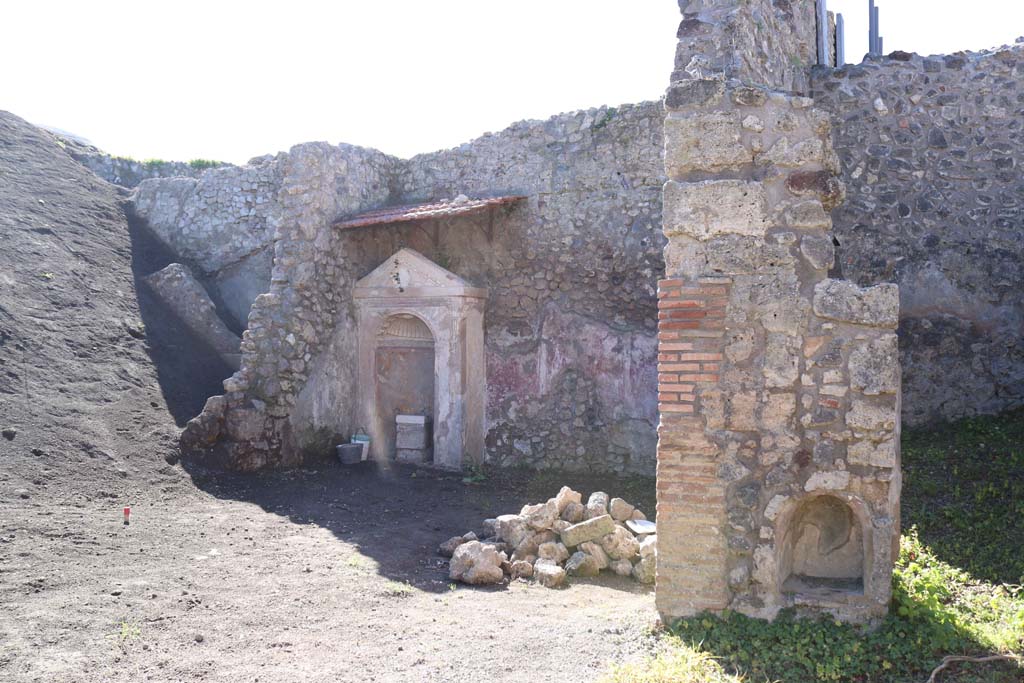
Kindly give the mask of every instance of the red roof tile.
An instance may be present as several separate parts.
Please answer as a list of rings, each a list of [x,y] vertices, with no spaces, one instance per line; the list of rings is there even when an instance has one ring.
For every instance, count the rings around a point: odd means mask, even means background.
[[[493,207],[513,203],[526,197],[519,195],[512,195],[478,199],[450,200],[420,204],[380,208],[365,212],[334,223],[333,228],[346,229],[393,223],[449,218],[483,212]]]

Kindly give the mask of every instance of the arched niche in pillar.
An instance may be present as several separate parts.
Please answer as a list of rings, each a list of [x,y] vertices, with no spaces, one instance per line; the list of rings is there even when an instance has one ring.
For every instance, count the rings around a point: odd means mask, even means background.
[[[421,357],[427,348],[433,349],[433,397],[431,418],[433,438],[432,464],[443,468],[460,469],[465,461],[480,463],[484,455],[485,379],[483,314],[487,291],[473,286],[412,249],[401,249],[356,284],[352,292],[357,312],[357,402],[360,425],[368,429],[371,440],[371,458],[388,459],[395,457],[395,412],[407,404],[426,413],[426,401],[416,394],[429,384],[421,375],[429,364]],[[407,374],[409,397],[401,396],[402,372]],[[380,387],[382,376],[388,386]]]
[[[863,602],[865,595],[870,595],[872,587],[872,551],[874,540],[867,505],[857,497],[839,491],[811,495],[789,503],[775,521],[779,540],[778,587],[794,604],[815,604],[825,606]]]

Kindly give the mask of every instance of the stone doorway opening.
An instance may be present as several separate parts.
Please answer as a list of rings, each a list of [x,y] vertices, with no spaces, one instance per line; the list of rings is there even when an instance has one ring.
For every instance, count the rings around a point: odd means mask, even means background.
[[[867,546],[871,534],[866,537],[860,517],[850,505],[834,495],[820,495],[805,500],[796,506],[783,530],[782,547],[783,551],[779,574],[782,579],[782,592],[795,598],[836,599],[846,595],[863,595],[865,591],[865,558],[871,556]]]
[[[435,345],[432,333],[423,321],[411,314],[396,314],[384,320],[377,337],[375,356],[376,375],[375,379],[377,411],[383,428],[384,452],[404,462],[432,462],[432,444],[399,443],[395,418],[417,416],[425,417],[427,435],[434,415],[435,367]]]

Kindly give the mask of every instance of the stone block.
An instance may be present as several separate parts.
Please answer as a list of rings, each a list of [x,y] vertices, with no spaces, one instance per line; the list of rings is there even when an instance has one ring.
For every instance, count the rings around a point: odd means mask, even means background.
[[[590,555],[593,557],[599,569],[604,569],[608,567],[611,561],[604,549],[598,543],[592,542],[584,542],[579,547],[581,551]]]
[[[471,584],[490,584],[503,582],[504,576],[501,564],[507,560],[506,556],[492,547],[476,541],[471,541],[456,547],[450,565],[449,578]]]
[[[500,540],[504,541],[514,548],[525,538],[533,535],[533,530],[529,527],[527,519],[520,515],[505,514],[500,516],[495,519],[495,534]]]
[[[396,431],[396,448],[401,449],[424,449],[429,446],[428,433],[424,428],[405,429],[399,427]]]
[[[714,171],[753,163],[752,153],[742,144],[741,137],[742,130],[738,114],[733,112],[707,112],[682,117],[668,116],[664,123],[666,172],[671,177],[677,177],[693,171]]]
[[[525,506],[521,509],[520,515],[526,518],[528,523],[532,528],[540,530],[550,529],[553,524],[558,518],[557,504],[553,498],[545,503]]]
[[[848,447],[848,460],[849,464],[886,468],[892,468],[896,466],[897,452],[895,439],[889,439],[878,443],[863,441],[852,444]]]
[[[849,486],[850,478],[850,473],[846,471],[833,471],[831,472],[815,472],[810,476],[805,484],[804,489],[809,492],[820,490],[840,490],[845,489]]]
[[[840,321],[895,329],[899,321],[899,294],[897,284],[882,284],[865,288],[844,280],[826,279],[815,286],[813,302],[813,309],[815,314],[822,317]]]
[[[573,503],[580,504],[582,499],[582,494],[574,490],[567,486],[563,486],[559,491],[554,500],[559,514],[563,513],[567,506]]]
[[[614,520],[622,522],[630,519],[635,508],[625,500],[620,498],[612,498],[609,504],[610,513]]]
[[[831,219],[824,209],[822,202],[816,199],[812,199],[789,205],[784,210],[783,214],[786,225],[792,228],[804,230],[819,229],[830,229],[832,225]]]
[[[643,558],[633,566],[632,576],[639,582],[645,584],[655,583],[657,560],[657,556],[653,554]]]
[[[562,531],[560,535],[565,546],[572,547],[582,544],[583,542],[595,540],[613,532],[617,527],[610,515],[602,515],[571,526]]]
[[[848,427],[858,430],[866,431],[893,430],[898,417],[895,410],[895,405],[889,406],[882,406],[862,400],[854,400],[850,409],[846,416],[846,423]]]
[[[782,431],[788,428],[795,416],[796,410],[796,395],[792,393],[776,393],[768,394],[763,405],[762,414],[762,422],[765,428],[774,431]]]
[[[797,380],[799,376],[799,366],[801,355],[801,338],[778,333],[770,333],[767,337],[764,366],[763,371],[765,379],[765,386],[773,388],[780,388],[791,387]]]
[[[591,555],[581,551],[577,551],[568,560],[565,565],[565,570],[569,575],[587,577],[597,576],[600,570],[597,560]]]
[[[835,255],[835,249],[832,241],[830,237],[826,235],[805,235],[802,239],[800,245],[801,253],[813,269],[827,271],[834,265]]]
[[[538,559],[534,565],[534,577],[540,585],[550,588],[554,588],[560,586],[565,582],[566,574],[564,569],[550,560]]]
[[[548,542],[540,544],[538,548],[537,554],[539,558],[550,560],[558,564],[565,562],[570,555],[565,545],[559,542]]]
[[[771,164],[776,166],[793,167],[806,166],[824,162],[824,144],[822,140],[814,138],[801,140],[797,142],[791,142],[787,137],[781,137],[765,152],[757,155],[757,164]]]
[[[733,102],[741,106],[758,107],[763,105],[768,101],[767,93],[764,89],[747,86],[742,86],[732,90],[732,98]]]
[[[665,107],[670,110],[688,107],[697,107],[718,104],[725,92],[725,81],[718,79],[687,79],[672,83],[666,92],[665,99]]]
[[[896,334],[886,334],[876,339],[856,345],[850,353],[849,364],[850,380],[852,387],[868,395],[891,394],[896,392],[900,384],[899,369],[898,342]]]
[[[737,234],[763,237],[769,224],[765,189],[760,183],[735,180],[718,180],[692,183],[679,183],[671,180],[664,187],[664,229],[667,236],[683,235],[703,240],[722,234]]]
[[[786,182],[786,188],[793,194],[799,196],[817,196],[826,210],[830,211],[845,200],[846,190],[844,182],[829,171],[799,171],[788,175]]]

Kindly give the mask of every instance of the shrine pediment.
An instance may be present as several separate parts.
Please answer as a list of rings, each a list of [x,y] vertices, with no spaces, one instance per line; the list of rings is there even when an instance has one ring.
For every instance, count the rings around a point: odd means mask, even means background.
[[[462,278],[435,263],[416,251],[408,248],[403,248],[382,263],[370,273],[356,283],[352,293],[356,297],[448,296],[456,296],[480,298],[486,297],[486,289],[475,287]]]

